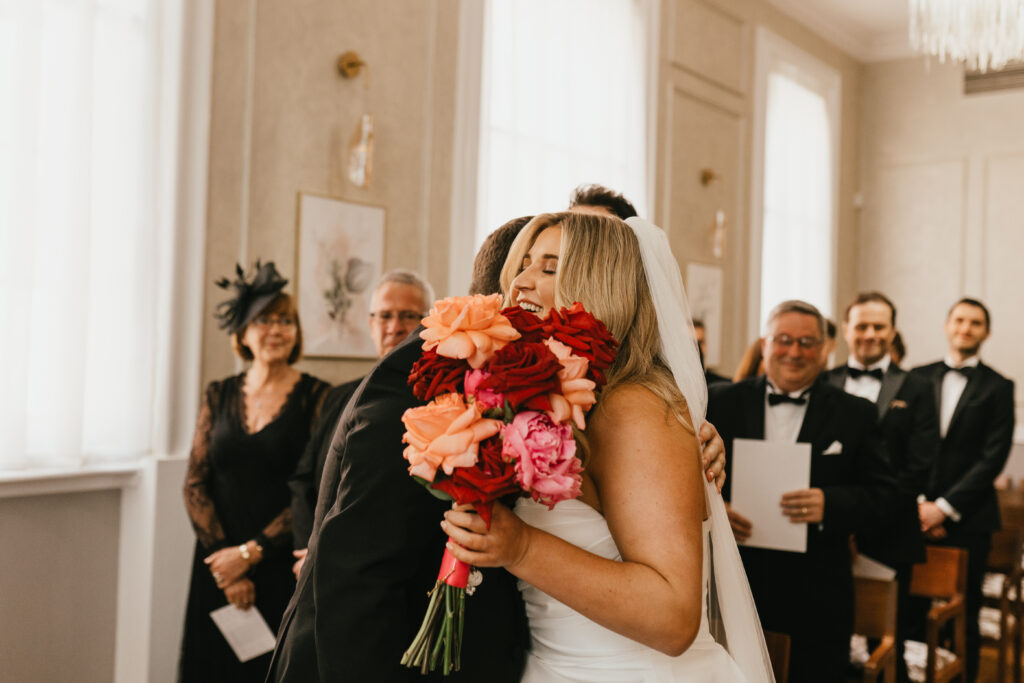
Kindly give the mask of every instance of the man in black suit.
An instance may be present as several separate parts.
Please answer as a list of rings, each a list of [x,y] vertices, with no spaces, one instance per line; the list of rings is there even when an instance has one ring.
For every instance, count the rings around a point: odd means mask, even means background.
[[[941,443],[928,488],[919,505],[920,526],[930,540],[966,549],[968,553],[967,607],[967,659],[968,681],[977,678],[980,642],[978,619],[981,603],[983,579],[992,533],[1001,527],[1001,518],[993,482],[1002,470],[1011,448],[1014,425],[1014,387],[1012,382],[981,362],[978,354],[991,329],[989,310],[979,301],[965,297],[952,306],[945,322],[945,332],[948,342],[948,354],[944,360],[915,368],[911,373],[931,383],[936,397]]]
[[[811,443],[810,488],[783,493],[779,511],[793,523],[807,526],[806,554],[742,546],[741,553],[763,628],[791,636],[790,682],[843,681],[847,665],[853,614],[853,587],[849,541],[850,533],[869,531],[881,526],[890,508],[895,485],[876,425],[874,406],[818,379],[821,369],[821,349],[825,333],[824,321],[817,309],[803,301],[788,301],[776,306],[770,314],[764,342],[765,376],[710,388],[708,419],[716,425],[726,444],[728,470],[732,465],[731,456],[734,438]],[[728,510],[737,541],[747,540],[756,521],[742,516],[742,500]],[[729,477],[723,494],[729,499]]]
[[[306,556],[321,479],[338,419],[363,377],[332,387],[326,396],[320,414],[309,441],[289,481],[292,497],[292,528],[296,561],[292,569],[297,577]],[[417,273],[404,269],[394,269],[384,274],[375,287],[372,295],[369,318],[369,330],[379,358],[389,353],[413,331],[427,313],[434,300],[433,287]]]
[[[908,594],[912,564],[925,561],[924,538],[918,517],[917,497],[927,490],[929,474],[938,450],[939,436],[935,399],[930,383],[903,370],[891,360],[890,351],[895,332],[896,309],[891,300],[880,292],[866,292],[858,295],[846,308],[842,329],[850,352],[847,363],[826,373],[827,380],[835,386],[874,403],[878,421],[897,482],[897,495],[892,523],[880,533],[862,535],[857,538],[859,551],[896,569],[898,586],[897,661],[900,681],[908,680],[903,653],[903,642],[907,636],[922,636],[922,604]]]

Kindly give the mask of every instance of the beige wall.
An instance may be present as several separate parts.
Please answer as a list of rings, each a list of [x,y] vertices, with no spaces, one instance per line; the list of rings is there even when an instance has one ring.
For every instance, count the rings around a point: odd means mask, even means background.
[[[757,335],[750,324],[759,302],[749,300],[752,261],[750,252],[753,161],[755,31],[762,26],[836,70],[841,78],[841,113],[836,297],[838,305],[855,291],[858,217],[852,201],[859,188],[859,149],[862,65],[763,0],[668,0],[662,4],[655,218],[668,232],[684,274],[688,262],[722,266],[724,281],[720,370],[731,375],[748,343]],[[727,242],[723,259],[713,256],[710,234],[718,208],[726,212]],[[720,178],[705,187],[700,181],[700,169],[713,168]]]
[[[961,68],[922,59],[906,59],[865,66],[863,93],[863,184],[865,201],[860,234],[857,282],[860,288],[877,288],[891,295],[899,309],[898,325],[908,344],[907,366],[942,358],[947,348],[941,326],[951,303],[962,296],[978,297],[988,305],[993,315],[992,336],[981,352],[984,360],[1017,382],[1017,424],[1024,422],[1024,357],[1020,350],[1020,339],[1024,338],[1024,271],[1020,266],[1024,248],[1024,125],[1024,90],[964,96]]]
[[[60,683],[71,681],[86,683],[107,683],[114,680],[120,512],[120,492],[107,490],[58,495],[32,495],[0,499],[0,544],[4,548],[0,584],[0,680],[7,682]]]
[[[225,335],[218,330],[211,314],[224,293],[210,283],[232,272],[235,261],[274,260],[294,291],[297,199],[300,190],[386,207],[384,270],[402,266],[423,272],[442,296],[447,284],[458,7],[458,0],[296,0],[268,2],[221,0],[216,5],[206,270],[206,314],[203,339],[203,383],[235,371],[237,367]],[[374,179],[369,189],[356,189],[344,178],[345,146],[363,113],[375,116]],[[366,361],[307,359],[299,367],[332,382],[356,378],[372,365]],[[369,79],[344,80],[334,68],[338,55],[353,49],[369,64]]]
[[[203,383],[238,369],[227,342],[210,317],[223,292],[209,284],[232,269],[234,262],[273,258],[287,277],[294,277],[297,192],[305,190],[383,206],[387,209],[384,268],[409,267],[425,272],[441,296],[447,294],[454,106],[459,12],[457,0],[410,2],[403,0],[304,0],[287,3],[223,0],[217,3],[212,106],[203,371]],[[725,280],[721,367],[731,373],[749,340],[750,198],[753,110],[754,29],[762,25],[838,70],[843,80],[837,296],[842,302],[854,291],[857,218],[850,200],[859,188],[860,64],[762,0],[665,0],[662,5],[658,108],[655,220],[665,224],[685,273],[687,261],[723,265]],[[362,112],[376,116],[375,183],[367,190],[354,189],[343,177],[343,148]],[[334,382],[355,377],[369,369],[366,361],[306,359],[300,367]],[[364,80],[344,81],[332,68],[337,55],[354,48],[370,65],[370,89],[364,89]],[[729,232],[725,260],[714,259],[707,232],[717,208],[725,206]],[[724,170],[720,183],[702,189],[695,170],[706,165]]]

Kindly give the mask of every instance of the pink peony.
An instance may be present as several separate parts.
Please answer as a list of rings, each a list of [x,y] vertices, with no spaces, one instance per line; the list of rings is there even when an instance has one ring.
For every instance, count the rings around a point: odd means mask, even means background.
[[[553,339],[546,339],[544,343],[559,360],[562,367],[558,374],[560,385],[560,393],[549,393],[552,409],[547,413],[556,423],[563,423],[571,419],[580,430],[585,429],[584,413],[596,403],[595,393],[596,383],[586,377],[590,363],[587,359],[573,354],[569,347]]]
[[[502,427],[503,448],[502,457],[508,461],[516,460],[516,479],[525,491],[529,492],[535,500],[552,508],[558,501],[575,498],[580,494],[582,465],[575,455],[576,445],[570,425],[556,424],[544,413],[533,411],[525,411],[517,414],[511,423]]]
[[[483,370],[470,370],[465,373],[464,384],[466,396],[472,396],[480,407],[481,411],[485,411],[496,408],[500,409],[504,407],[505,398],[503,394],[491,388],[480,388],[482,383],[492,374]]]

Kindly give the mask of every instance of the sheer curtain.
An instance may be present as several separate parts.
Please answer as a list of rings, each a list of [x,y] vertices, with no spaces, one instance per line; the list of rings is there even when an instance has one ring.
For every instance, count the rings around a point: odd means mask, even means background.
[[[567,209],[570,191],[581,183],[599,183],[621,192],[645,215],[647,210],[646,148],[647,144],[648,60],[654,33],[649,21],[650,0],[489,0],[485,9],[476,244],[507,220],[523,215]]]
[[[766,99],[764,108],[763,197],[761,235],[761,328],[770,309],[783,300],[797,298],[815,304],[827,317],[832,315],[834,292],[834,237],[836,229],[836,208],[838,116],[838,75],[803,53],[777,45],[762,52],[761,57],[768,62],[763,89]]]
[[[167,59],[169,43],[181,29],[181,3],[152,0],[11,0],[0,2],[0,357],[5,367],[0,403],[0,470],[70,467],[135,458],[152,450],[154,433],[163,433],[166,401],[158,396],[160,356],[168,351],[169,278],[173,267],[175,153],[173,139],[179,124],[175,110],[180,73]]]

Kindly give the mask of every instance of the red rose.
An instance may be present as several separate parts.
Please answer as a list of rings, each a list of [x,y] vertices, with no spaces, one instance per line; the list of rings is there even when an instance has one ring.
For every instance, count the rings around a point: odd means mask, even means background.
[[[505,316],[516,330],[522,335],[521,340],[527,342],[540,342],[543,338],[543,321],[539,317],[532,313],[523,309],[519,306],[511,306],[502,310],[501,314]]]
[[[489,528],[493,501],[510,494],[518,493],[522,490],[516,482],[515,464],[504,462],[501,455],[502,445],[500,438],[493,437],[479,443],[477,464],[471,467],[459,467],[454,470],[452,476],[433,482],[432,488],[443,491],[459,504],[472,504]]]
[[[560,388],[558,373],[561,368],[561,364],[556,356],[542,343],[516,341],[498,350],[483,368],[491,375],[480,382],[480,388],[489,388],[502,394],[514,410],[526,409],[544,411],[551,409],[548,393],[558,392]]]
[[[429,401],[439,395],[447,393],[462,393],[462,383],[465,373],[471,368],[466,360],[450,358],[440,355],[433,350],[423,351],[421,358],[414,363],[407,382],[412,388],[414,395],[422,401]]]
[[[545,334],[570,347],[576,355],[586,358],[590,362],[588,377],[596,382],[598,386],[604,385],[606,381],[603,371],[613,364],[618,343],[609,332],[603,323],[585,310],[580,302],[574,302],[570,308],[562,308],[557,311],[553,309],[543,321],[543,330]]]

